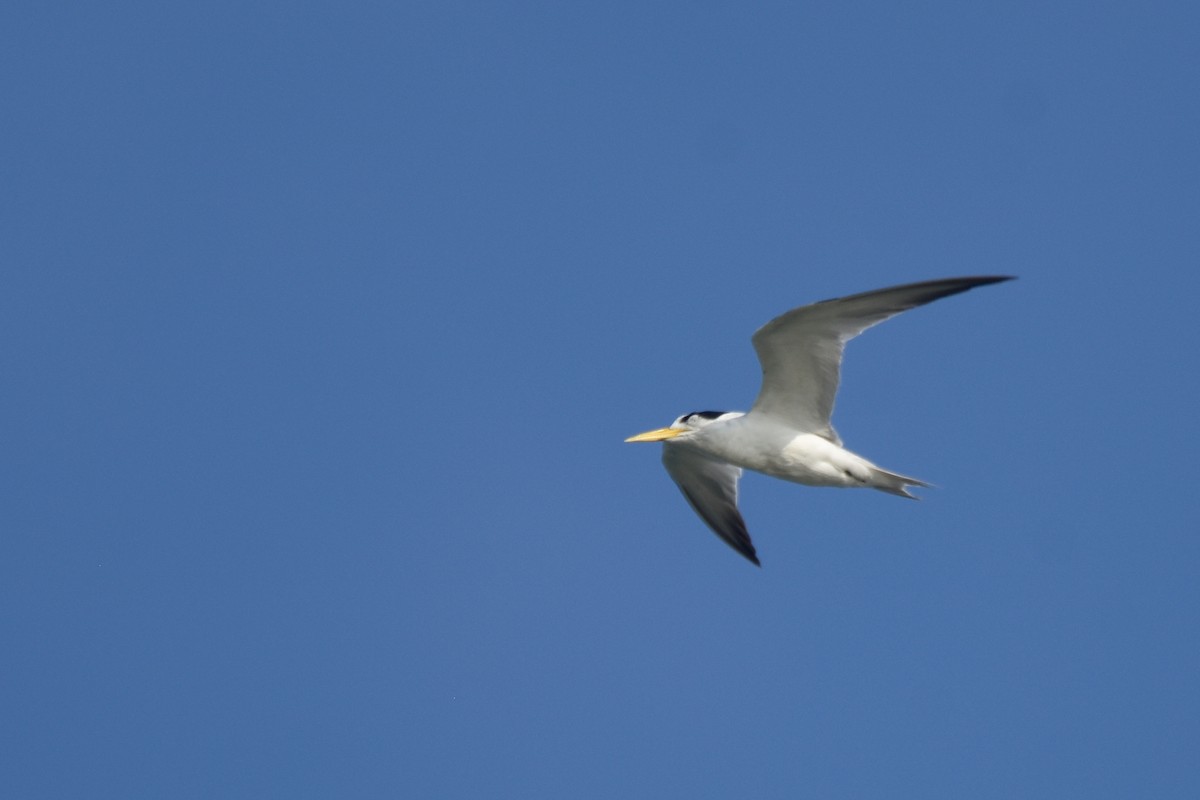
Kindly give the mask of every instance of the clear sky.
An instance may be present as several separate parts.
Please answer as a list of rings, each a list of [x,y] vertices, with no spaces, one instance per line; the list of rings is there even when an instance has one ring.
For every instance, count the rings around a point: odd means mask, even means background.
[[[1179,3],[412,3],[4,3],[0,16],[0,785],[10,798],[1192,798],[1200,796],[1200,640],[1196,298],[1200,285],[1200,10]],[[661,470],[658,447],[621,441],[692,410],[747,408],[759,386],[749,335],[768,318],[799,304],[904,282],[970,274],[1018,274],[1019,280],[947,299],[872,329],[850,346],[835,423],[848,446],[886,467],[936,483],[918,504],[875,492],[814,489],[747,475],[741,503],[764,568],[752,567],[705,529]]]

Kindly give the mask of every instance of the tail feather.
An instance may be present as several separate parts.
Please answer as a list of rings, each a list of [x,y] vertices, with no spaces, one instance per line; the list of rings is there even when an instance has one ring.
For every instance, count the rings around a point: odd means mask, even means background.
[[[910,477],[887,471],[873,466],[871,486],[881,491],[911,499],[919,500],[920,498],[907,490],[911,486],[929,488],[932,484]]]

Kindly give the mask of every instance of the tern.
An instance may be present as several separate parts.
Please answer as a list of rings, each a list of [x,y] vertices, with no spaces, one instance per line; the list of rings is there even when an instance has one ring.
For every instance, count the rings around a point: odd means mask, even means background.
[[[809,486],[874,489],[917,500],[907,487],[928,487],[923,481],[883,469],[844,447],[831,422],[845,343],[871,327],[909,309],[981,286],[1012,280],[1012,276],[987,276],[942,279],[902,285],[820,302],[790,310],[761,327],[751,338],[763,371],[762,386],[750,412],[700,411],[682,415],[668,426],[632,436],[625,442],[663,442],[662,464],[693,509],[720,538],[755,565],[761,565],[738,506],[738,483],[744,468]]]

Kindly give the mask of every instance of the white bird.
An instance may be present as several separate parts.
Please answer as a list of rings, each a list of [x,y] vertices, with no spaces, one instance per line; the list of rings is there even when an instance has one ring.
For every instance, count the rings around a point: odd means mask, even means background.
[[[903,285],[815,303],[788,311],[760,328],[752,338],[764,375],[759,394],[749,413],[704,411],[682,415],[668,426],[629,437],[626,442],[663,442],[663,464],[694,510],[718,536],[755,565],[760,563],[737,504],[739,478],[744,468],[809,486],[872,488],[916,500],[907,487],[930,484],[882,469],[844,447],[831,422],[845,343],[869,328],[903,311],[977,287],[1013,279],[1010,275],[943,279]]]

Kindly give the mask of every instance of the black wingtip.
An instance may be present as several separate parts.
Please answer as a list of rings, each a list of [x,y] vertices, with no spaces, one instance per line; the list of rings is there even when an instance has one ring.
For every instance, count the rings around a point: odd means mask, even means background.
[[[721,534],[720,537],[729,547],[756,566],[761,567],[761,564],[757,555],[756,550],[750,538],[743,525],[741,528],[742,535],[734,539]]]
[[[979,287],[1014,280],[1017,276],[971,276],[973,277],[953,278],[928,281],[916,286],[926,285],[933,291],[934,299],[938,299]]]
[[[962,279],[962,287],[951,293],[956,293],[984,286],[1015,280],[1017,276],[1007,275],[997,275],[995,276],[981,276]]]
[[[1014,280],[1018,276],[1006,275],[990,275],[943,278],[893,286],[846,296],[828,299],[812,305],[829,303],[850,302],[887,293],[902,291],[912,293],[909,301],[893,313],[922,305],[983,286]]]
[[[970,277],[953,278],[934,280],[913,284],[908,287],[894,287],[899,288],[909,288],[917,290],[921,293],[914,297],[914,306],[928,303],[984,286],[1014,280],[1016,276],[974,276]]]
[[[722,535],[720,537],[727,545],[737,553],[756,566],[762,567],[755,548],[743,526],[741,530],[743,535],[735,539]]]

